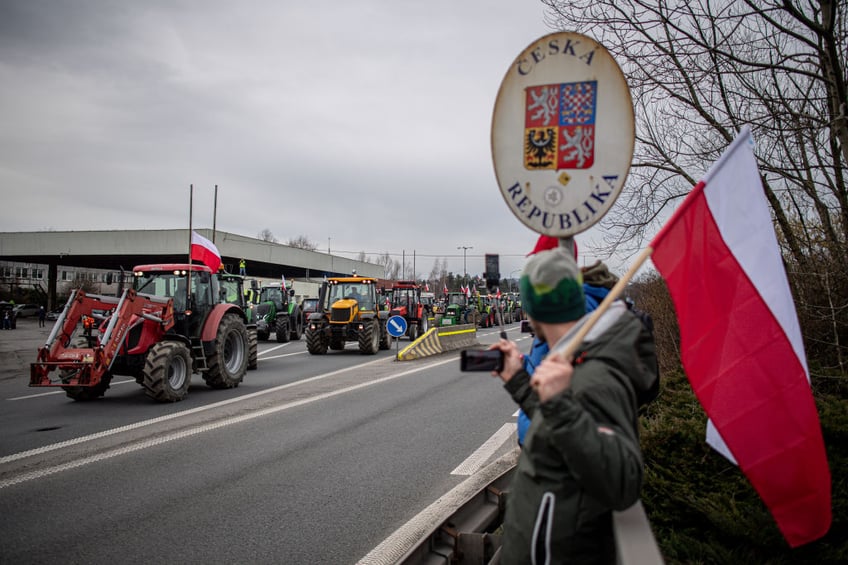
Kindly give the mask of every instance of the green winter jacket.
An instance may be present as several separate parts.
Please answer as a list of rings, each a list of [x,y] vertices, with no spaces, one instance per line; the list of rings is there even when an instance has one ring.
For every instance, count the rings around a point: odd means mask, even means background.
[[[574,356],[575,369],[570,388],[542,405],[529,384],[530,376],[522,370],[504,386],[532,419],[507,498],[501,561],[504,565],[575,563],[615,563],[615,548],[612,529],[612,511],[626,509],[639,499],[643,476],[643,463],[639,445],[637,391],[649,389],[657,377],[655,348],[651,333],[619,300],[612,305],[588,334]],[[575,328],[552,348],[561,348],[575,332]]]

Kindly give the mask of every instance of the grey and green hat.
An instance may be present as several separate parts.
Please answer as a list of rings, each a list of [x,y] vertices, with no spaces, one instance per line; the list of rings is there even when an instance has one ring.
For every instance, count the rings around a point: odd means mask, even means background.
[[[582,287],[582,273],[578,267],[571,251],[566,251],[562,246],[539,252],[530,257],[520,279],[521,304],[530,318],[545,323],[561,323],[577,320],[585,314],[585,300]]]

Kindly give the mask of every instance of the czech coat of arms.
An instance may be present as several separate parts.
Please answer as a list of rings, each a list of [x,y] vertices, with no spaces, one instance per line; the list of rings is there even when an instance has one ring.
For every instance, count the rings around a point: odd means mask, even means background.
[[[527,170],[562,169],[588,169],[594,164],[595,117],[597,94],[597,81],[578,82],[535,86],[526,88],[524,165]]]

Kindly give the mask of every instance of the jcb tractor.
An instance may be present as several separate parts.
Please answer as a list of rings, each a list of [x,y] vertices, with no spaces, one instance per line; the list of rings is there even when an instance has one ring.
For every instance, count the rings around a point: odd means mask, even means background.
[[[282,283],[274,283],[260,288],[258,301],[254,306],[254,312],[256,319],[259,340],[268,340],[272,330],[275,334],[276,341],[282,343],[300,340],[303,333],[305,320],[300,307],[295,301],[290,299],[295,293],[294,289],[287,290]]]
[[[412,342],[429,330],[429,318],[432,314],[432,310],[423,303],[421,297],[421,288],[413,281],[406,281],[402,280],[395,283],[392,287],[390,316],[401,316],[407,321],[407,330],[406,334]]]
[[[243,379],[249,364],[253,363],[245,312],[237,304],[229,304],[221,300],[219,279],[208,267],[197,264],[138,265],[133,271],[132,288],[124,290],[119,297],[88,295],[81,290],[73,291],[43,347],[38,350],[36,362],[31,364],[30,387],[62,387],[73,400],[92,400],[104,395],[114,375],[132,376],[142,386],[149,397],[161,402],[174,402],[183,399],[188,392],[193,372],[200,372],[209,387],[217,389],[235,388]]]
[[[310,354],[325,354],[328,349],[343,350],[347,341],[357,342],[361,354],[376,354],[379,349],[389,349],[390,341],[386,326],[389,310],[381,309],[377,293],[377,279],[362,277],[334,277],[325,281],[319,291],[319,303],[316,311],[309,315],[307,322],[306,333],[307,348]]]

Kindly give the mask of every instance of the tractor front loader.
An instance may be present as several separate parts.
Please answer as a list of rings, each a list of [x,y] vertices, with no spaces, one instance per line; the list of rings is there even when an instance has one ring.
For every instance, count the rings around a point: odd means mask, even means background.
[[[129,330],[135,323],[156,325],[163,334],[174,326],[173,301],[157,297],[140,296],[132,289],[124,290],[120,297],[88,295],[81,289],[75,289],[72,293],[63,311],[57,320],[45,344],[38,350],[37,361],[31,364],[30,386],[61,386],[74,400],[90,400],[103,395],[111,380],[110,369],[122,346]],[[59,381],[51,380],[50,373],[55,370],[59,371]],[[103,314],[112,311],[111,316]]]

